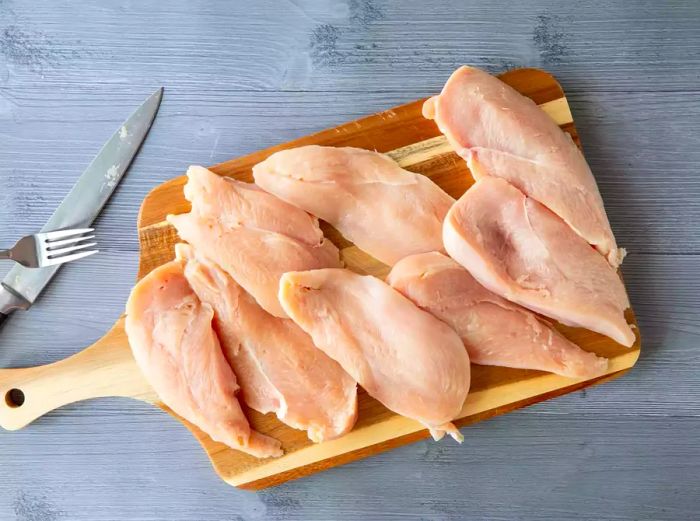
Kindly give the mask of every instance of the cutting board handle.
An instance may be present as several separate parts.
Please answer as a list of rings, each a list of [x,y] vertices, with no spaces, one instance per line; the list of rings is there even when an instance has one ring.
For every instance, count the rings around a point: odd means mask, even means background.
[[[124,328],[124,316],[100,339],[82,351],[61,361],[42,366],[12,369],[0,369],[0,426],[8,430],[20,429],[48,412],[67,404],[92,398],[111,396],[124,396],[150,401],[154,399],[153,390],[145,380],[132,355]]]

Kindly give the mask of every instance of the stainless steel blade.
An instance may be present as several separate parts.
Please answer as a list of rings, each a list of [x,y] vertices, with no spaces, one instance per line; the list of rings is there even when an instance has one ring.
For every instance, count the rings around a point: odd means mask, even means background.
[[[149,97],[119,128],[105,144],[87,168],[44,226],[41,231],[48,231],[66,228],[87,228],[97,216],[113,192],[136,155],[150,129],[162,99],[163,88],[160,88]],[[36,299],[61,266],[29,269],[16,264],[3,279],[0,291],[0,312],[6,313],[13,308],[27,309]]]

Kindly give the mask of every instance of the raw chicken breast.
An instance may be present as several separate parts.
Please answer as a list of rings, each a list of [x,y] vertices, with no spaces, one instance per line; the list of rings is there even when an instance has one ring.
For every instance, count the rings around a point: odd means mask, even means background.
[[[182,262],[172,261],[157,268],[136,284],[127,303],[125,328],[134,357],[141,370],[162,401],[176,413],[205,432],[214,440],[257,457],[281,456],[282,452],[279,441],[261,434],[251,429],[236,396],[238,388],[235,376],[224,355],[212,326],[213,311],[209,305],[201,303],[190,287],[184,275]]]
[[[357,403],[356,382],[333,360],[315,346],[310,337],[291,320],[278,318],[269,314],[227,274],[217,264],[196,255],[192,247],[185,244],[177,244],[176,250],[177,257],[186,261],[185,276],[199,298],[214,308],[214,326],[225,354],[238,378],[244,403],[262,413],[274,412],[281,421],[294,428],[308,431],[309,438],[316,442],[337,438],[352,429],[357,416]]]
[[[454,200],[427,177],[401,169],[390,157],[376,152],[350,147],[339,148],[311,145],[277,152],[254,167],[253,172],[256,183],[265,190],[294,205],[328,222],[358,247],[386,264],[391,265],[407,255],[442,249],[441,232],[442,221]]]
[[[197,212],[203,215],[216,216],[221,224],[230,228],[239,226],[282,234],[314,247],[320,246],[324,238],[317,219],[304,211],[283,201],[253,184],[217,175],[202,166],[191,166],[187,173],[188,181],[184,189],[185,195]]]
[[[584,327],[608,336],[627,347],[633,344],[635,336],[625,319],[624,311],[630,306],[623,283],[613,268],[586,241],[576,234],[560,219],[541,204],[525,195],[505,180],[493,177],[481,179],[465,193],[449,212],[444,224],[443,235],[445,246],[450,256],[470,271],[481,284],[501,296],[568,325]]]
[[[458,154],[465,158],[475,179],[491,176],[504,178],[527,195],[540,202],[564,220],[577,233],[601,252],[615,268],[622,262],[625,252],[617,247],[595,179],[582,154],[568,134],[562,131],[550,117],[531,100],[488,73],[472,67],[461,67],[452,74],[440,94],[427,100],[423,108],[424,117],[435,120]]]
[[[177,230],[180,237],[194,246],[196,250],[222,267],[268,312],[278,317],[287,318],[277,299],[278,285],[281,274],[288,271],[340,266],[338,248],[323,237],[317,221],[304,212],[249,184],[223,178],[200,167],[189,169],[185,195],[192,203],[192,211],[186,214],[169,215],[167,219]]]
[[[479,284],[466,269],[450,258],[438,252],[412,255],[401,260],[394,266],[387,279],[388,283],[423,309],[431,313],[455,329],[462,339],[472,363],[479,364],[548,371],[564,376],[578,378],[591,378],[603,374],[607,369],[608,361],[578,347],[554,329],[537,318],[535,314],[502,298]]]
[[[437,440],[446,432],[461,441],[461,435],[451,422],[460,412],[469,390],[470,378],[469,358],[459,337],[449,326],[417,307],[409,300],[380,280],[371,276],[362,276],[345,269],[323,269],[312,271],[285,273],[280,280],[280,301],[291,318],[313,338],[315,344],[338,362],[371,395],[393,411],[418,421],[427,426]]]

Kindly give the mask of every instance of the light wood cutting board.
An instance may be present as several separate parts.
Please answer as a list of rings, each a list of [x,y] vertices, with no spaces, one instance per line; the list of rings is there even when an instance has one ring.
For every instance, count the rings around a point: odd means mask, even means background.
[[[320,444],[311,443],[304,432],[288,428],[273,416],[247,411],[254,429],[281,440],[286,455],[277,459],[259,460],[218,443],[165,407],[142,376],[132,357],[121,318],[104,337],[88,348],[62,361],[39,367],[0,370],[0,392],[6,398],[0,402],[0,425],[7,430],[19,429],[46,413],[63,405],[86,399],[109,396],[120,396],[139,399],[160,407],[184,423],[199,440],[220,477],[232,485],[249,489],[261,489],[427,437],[428,433],[420,424],[392,413],[360,390],[358,422],[353,431],[340,439]],[[464,161],[453,152],[433,122],[421,117],[422,99],[374,115],[220,164],[212,168],[216,173],[252,182],[251,167],[277,150],[310,144],[360,147],[387,153],[406,169],[427,175],[457,199],[473,182]],[[640,338],[632,309],[627,311],[627,320],[635,325],[636,343],[628,349],[601,335],[582,329],[558,327],[569,339],[586,349],[611,360],[607,375],[589,380],[575,380],[541,372],[473,365],[471,391],[455,424],[462,426],[617,377],[633,366],[639,356]],[[138,231],[141,249],[138,278],[142,277],[154,268],[174,257],[173,246],[177,239],[174,229],[165,222],[166,214],[189,211],[189,205],[181,192],[186,178],[180,177],[156,187],[144,200],[138,218]],[[501,79],[532,99],[579,143],[567,101],[559,84],[550,74],[536,69],[518,69],[501,75]],[[340,248],[344,262],[355,271],[384,277],[389,268],[360,251],[326,224],[324,231]],[[18,389],[24,395],[24,404],[17,406]],[[455,443],[447,438],[439,443]]]

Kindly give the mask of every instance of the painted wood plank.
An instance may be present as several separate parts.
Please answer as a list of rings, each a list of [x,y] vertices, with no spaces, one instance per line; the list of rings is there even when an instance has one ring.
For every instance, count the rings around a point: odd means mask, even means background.
[[[545,0],[521,3],[499,0],[487,3],[435,0],[428,6],[420,0],[392,2],[370,0],[229,2],[163,3],[152,0],[119,4],[64,5],[58,10],[47,0],[33,3],[31,9],[3,2],[6,75],[10,82],[29,83],[41,75],[53,85],[84,84],[87,76],[94,83],[119,85],[132,81],[134,73],[146,72],[149,79],[163,82],[172,81],[172,70],[182,70],[178,83],[211,83],[235,89],[262,90],[321,90],[344,91],[411,90],[425,96],[441,84],[445,75],[464,61],[498,70],[507,67],[529,66],[546,67],[587,91],[610,90],[620,91],[697,90],[695,72],[700,62],[697,6],[692,1],[674,2],[672,7],[648,0],[603,5],[594,1],[562,6]]]

